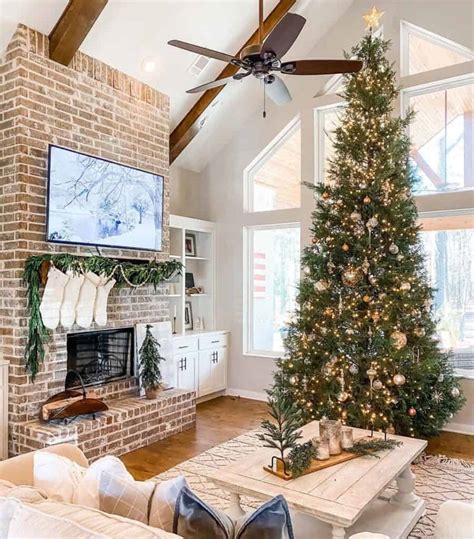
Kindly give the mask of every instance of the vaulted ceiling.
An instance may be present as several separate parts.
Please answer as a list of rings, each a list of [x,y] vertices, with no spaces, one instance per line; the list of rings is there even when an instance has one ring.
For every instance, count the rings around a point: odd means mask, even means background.
[[[178,39],[234,54],[257,27],[258,1],[254,0],[110,0],[80,47],[83,52],[99,59],[149,84],[170,96],[172,129],[178,124],[200,96],[184,93],[187,89],[214,79],[226,65],[222,62],[212,59],[198,75],[192,73],[191,66],[198,56],[166,45],[169,39]],[[224,139],[245,122],[245,117],[261,106],[261,88],[257,80],[246,80],[244,84],[236,84],[222,92],[213,108],[213,121],[203,129],[178,159],[178,164],[198,171],[212,156],[218,146],[215,141]],[[67,0],[0,0],[0,51],[4,49],[17,24],[22,23],[49,34],[67,4]],[[286,56],[290,59],[303,58],[351,5],[354,0],[297,0],[291,11],[302,14],[308,21],[297,42]],[[266,15],[274,8],[279,0],[265,0],[264,7]],[[157,68],[152,72],[146,72],[143,65],[148,61],[154,61]]]

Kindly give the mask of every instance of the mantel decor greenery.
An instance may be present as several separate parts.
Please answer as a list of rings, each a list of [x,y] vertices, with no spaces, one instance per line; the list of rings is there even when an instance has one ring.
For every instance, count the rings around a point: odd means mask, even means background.
[[[129,286],[135,289],[150,283],[156,288],[165,282],[181,272],[181,262],[174,260],[161,262],[153,260],[147,262],[118,260],[97,255],[89,256],[77,256],[66,253],[53,254],[48,253],[29,257],[26,261],[23,278],[27,288],[27,304],[29,319],[28,337],[25,352],[25,370],[30,373],[33,381],[44,358],[45,353],[44,346],[51,332],[44,325],[40,311],[41,298],[40,290],[46,267],[52,265],[63,272],[84,273],[89,271],[101,275],[106,275],[109,279],[113,277],[116,281],[116,286]]]

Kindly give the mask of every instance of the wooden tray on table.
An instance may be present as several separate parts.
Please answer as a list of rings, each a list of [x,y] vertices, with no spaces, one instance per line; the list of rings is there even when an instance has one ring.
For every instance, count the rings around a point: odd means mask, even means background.
[[[330,459],[322,460],[314,459],[311,464],[299,477],[324,469],[363,456],[358,454],[348,452],[343,450],[341,454],[330,456]],[[277,460],[277,472],[269,465],[262,466],[265,471],[285,480],[292,480],[293,478],[292,474],[285,474],[284,472],[283,465],[280,460]],[[353,441],[370,440],[370,437],[363,437]]]

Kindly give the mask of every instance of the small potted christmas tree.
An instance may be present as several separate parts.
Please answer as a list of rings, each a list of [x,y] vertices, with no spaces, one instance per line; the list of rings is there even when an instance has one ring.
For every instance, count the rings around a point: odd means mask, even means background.
[[[147,325],[145,338],[139,351],[139,365],[141,380],[141,382],[145,390],[146,399],[156,399],[162,388],[162,377],[159,364],[166,359],[162,357],[159,352],[160,345],[151,332],[152,325]]]

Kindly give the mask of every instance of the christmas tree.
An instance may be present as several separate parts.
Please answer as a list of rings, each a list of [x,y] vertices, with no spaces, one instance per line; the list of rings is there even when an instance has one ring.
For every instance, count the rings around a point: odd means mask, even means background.
[[[313,187],[317,205],[312,217],[313,244],[306,248],[302,257],[303,276],[300,285],[297,308],[285,340],[286,355],[279,360],[275,380],[276,386],[303,409],[306,421],[323,418],[340,419],[348,425],[411,435],[429,436],[436,434],[464,402],[447,356],[439,350],[432,315],[432,292],[425,273],[415,204],[411,190],[417,178],[409,163],[410,142],[406,133],[412,114],[404,119],[393,116],[393,102],[398,96],[395,71],[386,56],[390,44],[370,31],[352,51],[351,56],[363,61],[364,67],[359,73],[347,77],[343,96],[346,102],[340,125],[334,134],[335,157],[331,162],[325,183]]]
[[[162,376],[160,369],[160,363],[166,360],[160,355],[159,351],[160,345],[151,332],[152,326],[148,324],[146,327],[146,331],[145,338],[139,350],[139,365],[142,384],[146,391],[155,391],[161,388]]]

